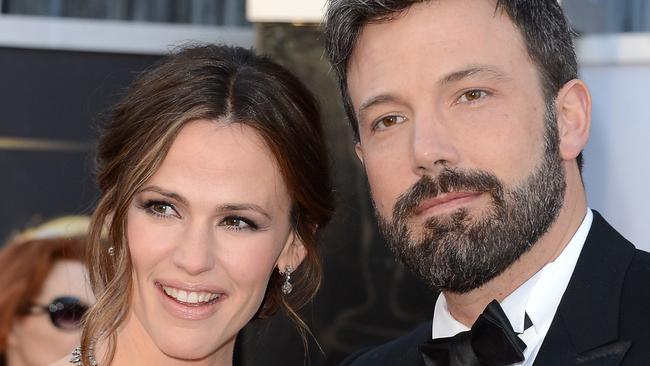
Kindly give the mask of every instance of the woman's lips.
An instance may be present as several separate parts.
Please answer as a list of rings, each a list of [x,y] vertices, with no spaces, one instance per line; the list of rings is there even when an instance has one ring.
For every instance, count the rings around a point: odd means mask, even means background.
[[[443,194],[431,199],[426,200],[418,206],[415,212],[416,216],[419,216],[425,214],[436,214],[441,213],[444,211],[451,210],[468,203],[479,197],[483,193],[477,192],[454,192]]]
[[[196,306],[214,301],[220,297],[222,293],[216,293],[204,291],[195,291],[176,288],[174,287],[161,285],[162,288],[166,295],[182,303]]]
[[[220,290],[212,288],[209,289],[192,286],[184,286],[165,284],[156,282],[155,285],[160,300],[165,310],[175,317],[188,320],[197,320],[206,319],[216,312],[219,306],[227,297],[226,293]]]

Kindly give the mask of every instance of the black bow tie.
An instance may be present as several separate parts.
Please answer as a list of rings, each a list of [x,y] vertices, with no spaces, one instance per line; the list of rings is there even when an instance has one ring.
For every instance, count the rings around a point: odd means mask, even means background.
[[[462,332],[452,337],[432,339],[419,346],[426,366],[502,366],[524,361],[523,351],[526,347],[525,343],[518,337],[498,302],[494,299],[482,313],[469,331]]]

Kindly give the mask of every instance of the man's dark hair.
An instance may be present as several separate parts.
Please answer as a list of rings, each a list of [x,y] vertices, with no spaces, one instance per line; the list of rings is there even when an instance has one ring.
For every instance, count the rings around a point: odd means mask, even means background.
[[[496,0],[496,11],[504,11],[523,36],[529,56],[539,71],[546,102],[553,101],[564,84],[577,77],[577,62],[573,44],[573,33],[557,0]],[[347,68],[361,30],[367,24],[388,21],[399,15],[415,4],[423,2],[422,0],[330,0],[325,17],[325,32],[326,50],[339,83],[345,110],[357,140],[359,139],[359,131],[358,122],[350,98],[347,85]],[[577,158],[578,167],[582,170],[583,161],[582,152]]]

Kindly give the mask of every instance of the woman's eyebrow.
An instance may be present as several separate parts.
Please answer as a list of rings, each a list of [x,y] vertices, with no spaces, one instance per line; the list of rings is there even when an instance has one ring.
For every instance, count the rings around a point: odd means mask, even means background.
[[[247,203],[229,203],[231,204],[226,204],[218,206],[217,209],[218,212],[239,211],[253,211],[257,212],[261,214],[270,220],[272,219],[268,212],[260,206],[255,204]]]
[[[177,193],[170,191],[164,189],[160,187],[155,185],[150,185],[152,186],[147,186],[138,191],[141,192],[154,192],[174,200],[179,202],[186,206],[190,204],[189,203],[187,199],[186,199],[181,195]]]
[[[229,203],[227,204],[219,205],[215,211],[221,212],[236,211],[253,211],[257,212],[261,214],[270,220],[272,219],[270,214],[265,209],[260,206],[256,204],[248,203]],[[154,192],[179,202],[184,205],[189,206],[189,201],[179,194],[171,191],[166,190],[160,187],[155,185],[146,186],[138,192]]]

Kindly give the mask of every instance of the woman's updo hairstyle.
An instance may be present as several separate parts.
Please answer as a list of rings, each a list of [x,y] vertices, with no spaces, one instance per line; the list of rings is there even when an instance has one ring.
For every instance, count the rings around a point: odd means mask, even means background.
[[[92,219],[87,258],[91,285],[98,301],[87,315],[82,337],[82,349],[88,349],[98,337],[108,337],[108,360],[112,360],[115,344],[115,332],[125,318],[130,304],[132,266],[126,236],[127,212],[134,196],[158,169],[178,133],[186,123],[197,120],[213,120],[217,123],[235,123],[252,127],[261,137],[274,156],[292,200],[291,220],[294,230],[306,249],[306,258],[291,276],[294,290],[285,297],[281,292],[282,278],[277,271],[272,274],[263,303],[255,317],[268,317],[281,308],[295,321],[303,336],[307,328],[295,311],[312,299],[319,287],[321,279],[321,263],[316,236],[317,230],[329,221],[334,210],[328,160],[318,104],[310,91],[288,71],[268,58],[239,47],[211,45],[184,47],[141,75],[132,85],[125,96],[114,108],[112,115],[100,138],[97,154],[97,181],[100,191],[100,197]],[[114,247],[110,256],[108,246]]]

